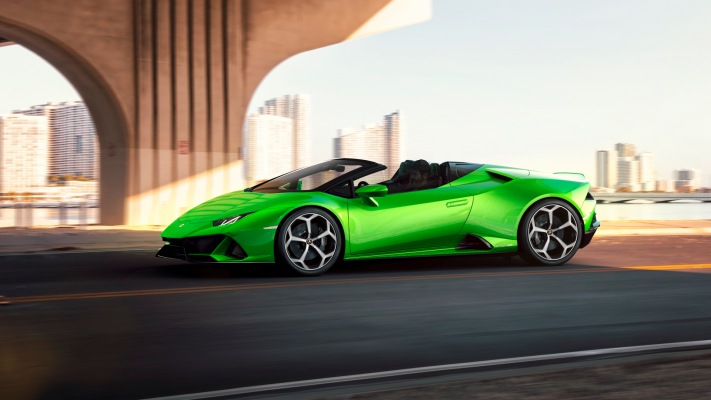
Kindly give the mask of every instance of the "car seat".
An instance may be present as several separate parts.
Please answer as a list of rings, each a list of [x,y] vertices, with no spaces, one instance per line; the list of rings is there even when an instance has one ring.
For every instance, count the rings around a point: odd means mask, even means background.
[[[405,184],[409,183],[410,167],[411,169],[415,161],[411,160],[408,160],[401,162],[400,166],[391,179],[389,183],[401,184]]]
[[[439,174],[439,169],[440,165],[437,163],[431,163],[430,166],[430,180],[434,182],[433,183],[434,187],[438,187],[442,185],[444,183],[443,182]]]
[[[450,166],[449,162],[444,162],[439,166],[438,170],[438,174],[441,179],[441,184],[443,185],[449,183],[450,167]]]

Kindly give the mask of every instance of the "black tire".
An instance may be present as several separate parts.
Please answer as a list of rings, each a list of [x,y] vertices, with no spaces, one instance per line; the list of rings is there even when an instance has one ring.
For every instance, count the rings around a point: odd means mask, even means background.
[[[324,273],[341,260],[343,245],[343,237],[338,221],[330,214],[323,209],[312,207],[306,207],[295,211],[281,223],[277,233],[276,246],[276,254],[277,263],[286,267],[292,272],[304,276],[316,276]],[[307,231],[311,228],[311,234]]]
[[[563,265],[573,257],[579,248],[583,237],[583,223],[576,210],[567,202],[553,198],[542,200],[531,206],[524,215],[518,228],[518,253],[528,264],[554,266]]]

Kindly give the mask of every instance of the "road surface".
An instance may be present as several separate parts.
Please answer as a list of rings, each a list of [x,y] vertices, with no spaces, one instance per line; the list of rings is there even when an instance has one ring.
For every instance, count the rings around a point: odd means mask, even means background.
[[[0,307],[0,399],[136,399],[418,367],[604,348],[711,339],[711,237],[600,237],[564,267],[529,267],[518,258],[460,257],[346,263],[319,278],[284,277],[274,266],[196,265],[155,258],[151,252],[135,251],[0,256],[0,293],[13,303]]]

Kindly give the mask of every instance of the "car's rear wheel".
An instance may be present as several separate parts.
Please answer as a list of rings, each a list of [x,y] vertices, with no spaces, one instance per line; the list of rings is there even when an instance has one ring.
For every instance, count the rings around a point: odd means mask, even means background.
[[[579,248],[583,235],[583,225],[580,217],[570,204],[558,199],[545,199],[533,205],[524,215],[518,228],[518,246],[520,256],[530,264],[539,265],[562,265],[571,259]]]
[[[298,210],[286,218],[280,226],[277,239],[277,251],[278,261],[300,275],[312,276],[324,273],[339,261],[343,244],[343,239],[337,220],[326,211],[318,208],[309,207]]]

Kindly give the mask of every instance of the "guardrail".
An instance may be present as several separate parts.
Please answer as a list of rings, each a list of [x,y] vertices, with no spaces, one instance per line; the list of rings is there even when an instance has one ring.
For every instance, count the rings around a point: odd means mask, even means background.
[[[16,195],[14,196],[0,196],[0,227],[31,227],[40,225],[75,226],[85,226],[95,222],[96,218],[89,214],[96,214],[95,210],[101,205],[95,195],[76,195],[63,197],[40,195]]]

